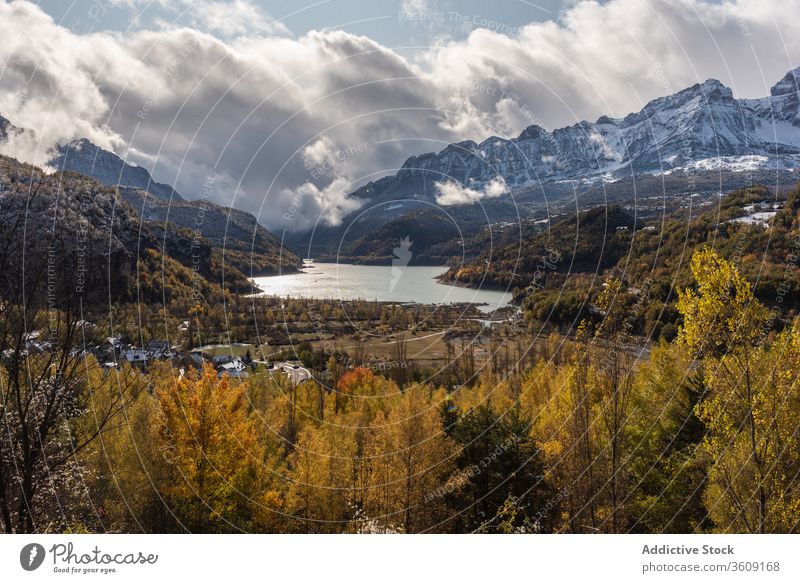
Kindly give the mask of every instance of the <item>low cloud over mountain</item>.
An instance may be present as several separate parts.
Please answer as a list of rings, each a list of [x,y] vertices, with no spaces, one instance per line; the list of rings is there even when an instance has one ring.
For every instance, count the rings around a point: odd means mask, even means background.
[[[774,18],[772,2],[741,0],[727,3],[614,0],[605,3],[583,2],[568,7],[554,20],[512,30],[477,28],[464,41],[442,36],[428,48],[405,49],[385,47],[366,37],[335,30],[313,31],[297,37],[281,24],[251,10],[244,0],[233,3],[238,20],[221,29],[210,8],[204,21],[164,23],[153,29],[78,34],[58,25],[36,5],[26,1],[0,2],[0,112],[16,126],[33,132],[6,142],[1,152],[40,164],[50,161],[54,145],[82,137],[149,170],[157,181],[171,184],[187,198],[197,198],[213,176],[213,201],[254,212],[262,223],[273,229],[304,230],[316,224],[334,224],[362,203],[349,194],[370,180],[396,172],[409,155],[435,150],[465,138],[512,137],[534,124],[553,129],[602,115],[621,116],[640,109],[649,101],[712,77],[729,86],[736,97],[760,97],[800,59],[800,20]],[[798,12],[800,0],[780,3],[782,13]]]

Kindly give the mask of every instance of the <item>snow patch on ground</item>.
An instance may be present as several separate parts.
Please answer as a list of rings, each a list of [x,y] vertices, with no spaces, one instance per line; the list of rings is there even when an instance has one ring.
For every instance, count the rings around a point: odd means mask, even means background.
[[[734,222],[745,223],[745,224],[766,226],[777,213],[776,211],[763,211],[759,212],[755,212],[749,215],[743,217],[739,217],[732,220]]]

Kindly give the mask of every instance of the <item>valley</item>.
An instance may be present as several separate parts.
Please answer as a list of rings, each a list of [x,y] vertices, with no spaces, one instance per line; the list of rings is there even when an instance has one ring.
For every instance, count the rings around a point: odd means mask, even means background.
[[[742,99],[713,78],[651,101],[636,113],[551,130],[531,124],[516,137],[461,141],[408,159],[397,170],[349,190],[326,191],[325,180],[348,182],[316,150],[319,184],[291,199],[290,218],[305,205],[339,203],[336,212],[270,230],[248,211],[215,203],[232,199],[212,177],[195,193],[155,180],[150,171],[79,136],[57,145],[41,167],[0,154],[0,410],[0,523],[5,532],[580,533],[794,532],[800,520],[798,421],[800,367],[800,105],[797,68],[772,87],[770,98]],[[0,117],[0,147],[32,133]],[[280,227],[283,208],[269,198],[267,219]]]

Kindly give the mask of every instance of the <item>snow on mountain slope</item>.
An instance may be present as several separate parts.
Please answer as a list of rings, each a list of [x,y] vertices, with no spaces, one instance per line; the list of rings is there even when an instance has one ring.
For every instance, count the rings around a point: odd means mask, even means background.
[[[437,182],[452,181],[476,190],[501,177],[512,192],[530,188],[540,184],[571,180],[616,180],[637,173],[671,173],[677,170],[723,170],[738,171],[775,168],[789,169],[800,168],[800,72],[799,68],[789,72],[771,89],[770,96],[758,99],[736,99],[730,88],[713,79],[650,102],[641,111],[616,119],[604,116],[593,123],[586,121],[550,132],[536,125],[529,126],[515,139],[492,137],[480,143],[469,140],[450,145],[438,153],[429,153],[409,158],[395,177],[371,184],[353,194],[357,197],[391,199],[395,192],[431,200],[435,195]]]

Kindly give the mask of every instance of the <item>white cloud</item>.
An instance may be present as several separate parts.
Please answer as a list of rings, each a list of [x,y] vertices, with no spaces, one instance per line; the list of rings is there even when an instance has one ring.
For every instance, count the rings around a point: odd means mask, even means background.
[[[649,100],[714,76],[732,87],[736,96],[762,96],[790,69],[800,64],[800,19],[788,17],[800,12],[800,0],[731,0],[721,3],[692,0],[611,0],[602,3],[587,1],[566,8],[556,21],[530,24],[513,34],[477,28],[463,41],[445,40],[418,50],[393,51],[365,37],[338,31],[314,32],[295,38],[249,0],[202,0],[202,10],[182,0],[175,10],[186,14],[160,29],[115,33],[76,34],[56,24],[32,2],[0,2],[0,113],[19,126],[34,129],[37,140],[5,146],[3,151],[42,165],[48,149],[58,142],[83,136],[153,170],[156,179],[173,183],[185,197],[197,197],[211,171],[226,178],[218,199],[256,213],[267,227],[298,229],[317,222],[334,223],[361,202],[348,199],[347,190],[397,170],[407,156],[443,148],[447,142],[516,134],[532,123],[553,129],[604,114],[621,115],[638,110]],[[307,166],[342,151],[351,152],[315,178]],[[298,196],[304,201],[289,223],[284,218]],[[483,197],[492,193],[467,188]],[[144,0],[122,0],[136,6]]]
[[[335,154],[335,147],[331,140],[324,136],[313,143],[303,149],[302,156],[307,168],[311,169],[322,166],[326,164],[330,164]]]
[[[194,24],[201,28],[227,36],[237,36],[254,33],[263,34],[289,33],[288,28],[284,24],[273,19],[267,15],[259,8],[247,0],[234,0],[230,2],[223,2],[212,0],[194,0],[190,2],[184,0],[176,4],[184,4],[188,9]]]
[[[401,5],[401,11],[408,13],[424,13],[431,12],[432,10],[429,0],[402,0]]]
[[[501,177],[496,177],[481,188],[475,189],[463,186],[454,181],[436,182],[435,186],[437,190],[436,202],[443,206],[450,206],[476,203],[484,199],[499,197],[509,192],[507,186]]]
[[[611,160],[611,159],[620,160],[622,159],[621,154],[614,151],[601,134],[597,132],[591,132],[589,139],[601,152],[603,158]]]
[[[313,228],[316,221],[307,213],[302,213],[303,207],[310,206],[315,209],[322,209],[326,219],[323,224],[338,226],[346,215],[358,209],[363,205],[364,201],[348,195],[353,191],[353,183],[343,178],[335,178],[326,186],[321,188],[310,182],[306,182],[296,189],[286,191],[284,196],[292,198],[293,206],[283,215],[288,229],[303,231]]]
[[[668,1],[611,0],[607,2],[584,1],[564,10],[557,21],[533,23],[510,36],[486,29],[474,30],[464,42],[450,41],[428,51],[423,57],[429,70],[440,72],[440,80],[450,86],[450,97],[468,99],[481,114],[480,123],[497,127],[516,126],[525,119],[539,119],[546,128],[561,127],[605,114],[620,116],[640,109],[647,101],[713,77],[731,86],[738,97],[766,96],[772,84],[800,63],[800,20],[785,18],[800,9],[800,1],[733,0],[721,3],[692,0]]]
[[[288,34],[289,31],[285,24],[273,18],[249,0],[112,0],[115,4],[127,6],[137,10],[147,10],[152,11],[159,9],[156,19],[160,27],[165,29],[183,26],[189,26],[225,37],[233,37],[248,35]]]

